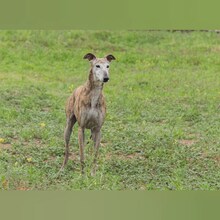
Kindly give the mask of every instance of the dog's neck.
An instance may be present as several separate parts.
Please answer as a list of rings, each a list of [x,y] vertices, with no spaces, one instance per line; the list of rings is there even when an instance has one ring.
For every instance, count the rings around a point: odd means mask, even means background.
[[[100,90],[100,92],[101,92],[103,88],[103,84],[105,83],[99,81],[95,81],[94,78],[92,71],[92,70],[91,68],[88,79],[86,83],[86,87],[87,87],[89,91],[91,91],[95,89],[96,90]]]
[[[100,95],[102,94],[103,86],[104,83],[102,82],[94,81],[94,77],[92,71],[92,70],[91,68],[89,75],[89,77],[86,83],[86,86],[88,90],[88,94],[90,95],[91,99],[91,106],[92,108],[97,106],[99,99]]]

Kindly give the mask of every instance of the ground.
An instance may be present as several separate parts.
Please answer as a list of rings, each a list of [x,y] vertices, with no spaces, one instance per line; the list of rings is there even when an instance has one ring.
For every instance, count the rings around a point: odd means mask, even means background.
[[[17,190],[76,189],[96,189],[119,190],[128,189],[149,190],[153,189],[162,190],[192,190],[196,189],[211,190],[220,189],[220,113],[220,81],[219,77],[220,65],[220,34],[213,32],[178,32],[154,31],[0,31],[0,188],[4,190],[13,189]],[[86,147],[86,175],[81,177],[77,139],[77,125],[74,129],[71,141],[71,157],[66,168],[60,177],[56,176],[63,161],[64,153],[63,133],[65,124],[64,106],[67,98],[75,88],[86,81],[88,75],[89,63],[81,58],[90,51],[100,57],[110,53],[114,55],[117,60],[111,64],[110,74],[110,81],[103,87],[107,103],[107,117],[102,130],[102,138],[99,159],[99,168],[95,177],[90,177],[92,144],[88,143]],[[86,132],[87,142],[89,139],[89,132]]]

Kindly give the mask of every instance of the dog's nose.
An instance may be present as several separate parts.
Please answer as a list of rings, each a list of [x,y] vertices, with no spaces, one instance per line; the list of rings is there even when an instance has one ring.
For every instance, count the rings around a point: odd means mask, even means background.
[[[103,82],[108,82],[109,78],[107,77],[106,76],[103,80]]]

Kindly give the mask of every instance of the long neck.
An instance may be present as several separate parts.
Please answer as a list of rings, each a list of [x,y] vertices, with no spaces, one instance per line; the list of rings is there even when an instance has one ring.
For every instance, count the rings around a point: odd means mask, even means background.
[[[92,68],[89,73],[89,75],[88,79],[86,83],[89,90],[92,91],[93,89],[97,89],[98,88],[102,90],[103,88],[103,82],[97,81],[94,80],[94,75],[93,77]]]
[[[89,77],[87,81],[86,86],[88,90],[88,94],[90,94],[91,102],[91,106],[92,108],[96,107],[99,101],[100,96],[102,93],[103,87],[103,83],[101,82],[94,81],[94,77],[92,71],[92,70],[91,68],[89,75]]]

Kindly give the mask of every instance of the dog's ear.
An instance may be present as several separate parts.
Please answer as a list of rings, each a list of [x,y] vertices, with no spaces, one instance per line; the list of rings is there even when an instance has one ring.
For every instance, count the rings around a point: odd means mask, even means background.
[[[112,60],[116,60],[116,59],[113,55],[110,54],[106,56],[106,58],[110,63]]]
[[[82,58],[87,59],[90,61],[97,58],[96,57],[95,55],[91,53],[88,53]]]

